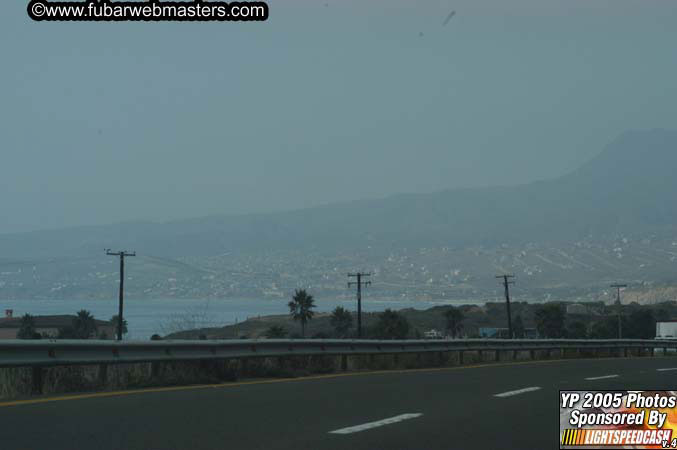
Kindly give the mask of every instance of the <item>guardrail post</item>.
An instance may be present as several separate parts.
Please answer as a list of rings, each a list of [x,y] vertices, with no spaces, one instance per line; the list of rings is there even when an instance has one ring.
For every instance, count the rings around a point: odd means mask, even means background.
[[[652,346],[650,350],[651,356],[652,357],[656,356],[655,355],[655,348],[653,347]]]
[[[530,359],[532,360],[535,360],[535,350],[531,350],[529,351],[530,355]]]
[[[500,360],[500,352],[501,351],[497,350],[495,352],[495,362],[499,362]]]
[[[347,360],[348,356],[346,354],[342,354],[344,355],[341,355],[341,370],[343,371],[347,371],[347,365],[348,367]]]
[[[484,361],[483,360],[483,352],[482,350],[478,350],[479,363],[480,362]]]
[[[393,361],[393,365],[396,369],[397,366],[399,361],[398,354],[393,354],[392,357]]]
[[[459,353],[459,365],[463,365],[464,363],[464,352],[463,350],[459,350],[458,355]]]
[[[518,352],[517,350],[513,350],[513,354],[512,358],[513,360],[517,360]]]
[[[105,386],[107,384],[108,378],[108,365],[106,364],[100,364],[98,368],[98,381],[101,386]]]
[[[34,395],[41,395],[43,392],[43,377],[44,371],[42,367],[32,367],[32,388],[31,393]]]

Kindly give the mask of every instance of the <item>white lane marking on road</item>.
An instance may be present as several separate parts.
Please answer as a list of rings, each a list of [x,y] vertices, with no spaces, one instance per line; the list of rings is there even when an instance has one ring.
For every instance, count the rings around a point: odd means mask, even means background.
[[[677,370],[677,368],[658,368],[660,369],[655,369],[660,372],[665,371],[673,371]]]
[[[374,428],[399,422],[410,419],[416,418],[422,416],[422,413],[407,413],[377,421],[340,429],[328,432],[334,434],[347,434],[354,433]]]
[[[496,397],[503,398],[521,394],[529,392],[536,391],[541,389],[541,387],[529,387],[521,389],[497,394],[493,395]]]
[[[619,375],[615,374],[613,375],[608,375],[604,376],[592,377],[585,378],[585,380],[591,381],[596,380],[607,379],[619,377]]]

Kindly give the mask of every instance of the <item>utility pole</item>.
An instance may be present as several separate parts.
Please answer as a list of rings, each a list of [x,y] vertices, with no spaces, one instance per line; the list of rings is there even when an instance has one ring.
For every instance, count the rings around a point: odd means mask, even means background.
[[[506,274],[497,276],[495,277],[499,279],[503,279],[503,283],[505,292],[508,326],[508,339],[513,339],[513,334],[511,316],[510,302],[509,285],[511,284],[515,284],[515,281],[509,280],[516,277],[515,276]]]
[[[119,257],[120,265],[119,301],[118,328],[118,340],[121,341],[123,333],[123,300],[124,278],[124,257],[132,257],[136,256],[136,252],[129,252],[125,251],[113,252],[109,249],[106,249],[106,255]]]
[[[617,289],[617,296],[618,318],[618,339],[622,339],[622,329],[621,312],[620,289],[628,286],[625,284],[613,284],[609,286]]]
[[[372,274],[368,273],[358,272],[354,274],[348,274],[349,278],[357,277],[357,282],[348,282],[348,287],[355,285],[357,286],[357,302],[358,306],[357,310],[358,332],[358,338],[362,337],[361,307],[361,290],[363,285],[366,286],[371,285],[371,281],[362,281],[362,277],[368,277]]]

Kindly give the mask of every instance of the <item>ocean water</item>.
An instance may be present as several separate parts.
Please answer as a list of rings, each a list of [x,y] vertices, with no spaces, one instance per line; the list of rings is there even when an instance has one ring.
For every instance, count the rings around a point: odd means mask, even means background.
[[[237,323],[253,317],[288,313],[288,299],[263,300],[257,299],[233,299],[207,300],[163,299],[145,300],[125,299],[124,310],[124,317],[127,321],[129,333],[125,336],[125,340],[145,340],[154,334],[164,335],[177,331],[205,327],[220,327]],[[82,309],[89,310],[97,319],[106,320],[117,314],[118,302],[114,300],[0,300],[0,314],[4,314],[4,309],[13,309],[14,317],[18,317],[26,313],[35,315],[73,314]],[[363,311],[373,312],[382,311],[388,308],[396,309],[409,308],[424,309],[444,304],[480,304],[479,302],[405,301],[375,300],[364,297],[362,303]],[[350,310],[356,310],[356,300],[324,300],[316,300],[316,312],[329,312],[339,305]]]

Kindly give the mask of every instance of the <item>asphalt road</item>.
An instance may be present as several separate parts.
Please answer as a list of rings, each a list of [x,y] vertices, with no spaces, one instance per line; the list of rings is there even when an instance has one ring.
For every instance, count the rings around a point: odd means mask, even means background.
[[[4,450],[33,450],[86,449],[90,450],[219,449],[347,449],[351,450],[402,449],[504,449],[537,450],[558,448],[559,428],[558,389],[582,390],[593,389],[650,390],[677,389],[677,371],[659,369],[677,368],[677,357],[549,361],[399,372],[364,373],[268,382],[234,383],[213,387],[187,388],[83,397],[75,396],[32,403],[0,403],[0,448]]]

